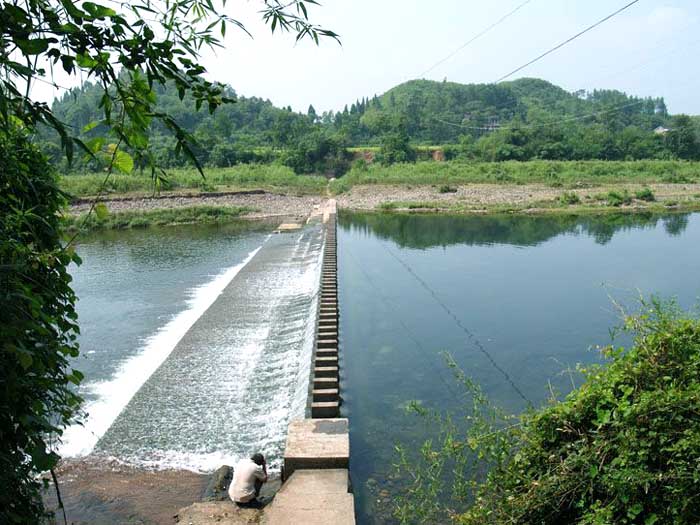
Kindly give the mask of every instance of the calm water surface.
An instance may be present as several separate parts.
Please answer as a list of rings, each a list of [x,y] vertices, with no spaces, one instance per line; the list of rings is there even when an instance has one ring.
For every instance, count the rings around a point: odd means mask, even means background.
[[[417,446],[431,434],[404,409],[412,399],[434,408],[453,408],[459,403],[457,387],[441,354],[448,351],[467,374],[477,381],[494,401],[514,413],[525,408],[527,399],[537,406],[547,398],[550,387],[565,394],[571,387],[572,377],[563,370],[600,359],[595,346],[610,343],[609,329],[620,322],[613,300],[634,309],[640,293],[676,297],[683,307],[694,307],[700,294],[700,214],[667,216],[559,217],[461,217],[346,213],[341,216],[339,234],[339,273],[344,414],[351,418],[351,469],[360,524],[380,522],[386,506],[379,491],[393,488],[390,478],[394,442]]]

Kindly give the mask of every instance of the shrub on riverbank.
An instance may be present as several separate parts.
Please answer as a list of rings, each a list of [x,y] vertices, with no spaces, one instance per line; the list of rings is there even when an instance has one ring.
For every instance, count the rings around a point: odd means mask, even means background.
[[[634,335],[634,345],[628,350],[607,348],[608,364],[583,368],[584,382],[562,401],[554,401],[548,406],[525,414],[517,420],[497,417],[476,387],[471,388],[474,407],[466,434],[461,434],[454,420],[441,417],[442,440],[422,446],[420,465],[412,465],[412,481],[397,510],[397,516],[406,523],[412,514],[427,522],[441,521],[435,517],[450,514],[455,522],[467,525],[488,523],[553,525],[564,523],[597,524],[697,524],[700,492],[700,320],[654,302],[639,315],[627,319],[624,327]]]
[[[104,207],[96,209],[93,213],[74,216],[68,216],[64,218],[64,231],[80,231],[143,228],[153,226],[165,226],[183,224],[205,224],[229,222],[239,218],[243,215],[254,210],[244,207],[216,206],[193,206],[176,208],[149,210],[144,211],[138,210],[109,213]]]
[[[145,193],[169,190],[188,190],[211,191],[260,189],[278,191],[288,191],[307,194],[321,194],[326,186],[326,178],[317,176],[296,175],[292,169],[277,165],[240,165],[229,168],[219,168],[205,169],[205,179],[194,169],[178,169],[169,171],[166,181],[156,185],[148,176],[138,174],[126,175],[110,175],[104,187],[104,194]],[[93,196],[99,194],[105,179],[103,174],[87,174],[85,175],[66,175],[60,178],[61,189],[75,197]]]
[[[341,193],[358,184],[418,184],[441,185],[476,183],[546,184],[553,187],[575,187],[582,184],[676,182],[700,182],[700,163],[679,161],[557,161],[499,162],[495,163],[454,161],[440,162],[423,162],[387,165],[372,164],[365,169],[354,168],[343,177],[333,182],[331,186],[336,193]]]

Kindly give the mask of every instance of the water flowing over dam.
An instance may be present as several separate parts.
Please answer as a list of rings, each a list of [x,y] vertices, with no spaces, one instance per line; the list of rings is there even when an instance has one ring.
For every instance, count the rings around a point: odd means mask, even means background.
[[[311,224],[300,230],[271,236],[238,267],[231,270],[233,276],[223,289],[210,289],[215,298],[187,328],[188,316],[172,318],[159,334],[163,345],[174,337],[182,337],[126,403],[118,381],[107,398],[94,405],[85,428],[98,430],[90,421],[102,419],[103,433],[94,432],[85,439],[96,441],[93,451],[75,444],[79,439],[79,430],[69,431],[66,447],[84,453],[93,452],[138,465],[185,468],[195,470],[212,470],[225,463],[232,464],[240,457],[259,450],[269,458],[273,468],[278,467],[289,420],[294,417],[303,417],[306,409],[314,336],[323,241],[321,225]],[[131,373],[135,374],[150,361],[142,355],[131,361]],[[146,348],[152,357],[160,351],[157,344]],[[113,423],[103,421],[116,409],[124,408],[113,416]]]

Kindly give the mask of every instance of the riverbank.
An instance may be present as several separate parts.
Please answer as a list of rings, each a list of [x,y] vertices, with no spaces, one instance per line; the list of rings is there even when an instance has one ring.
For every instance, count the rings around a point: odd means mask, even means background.
[[[357,185],[337,197],[338,205],[341,209],[357,211],[397,211],[477,214],[510,212],[525,213],[597,213],[629,211],[692,211],[700,209],[700,183],[675,184],[663,183],[641,184],[616,184],[594,185],[585,184],[569,189],[556,188],[543,184],[482,184],[457,185],[413,185],[399,184],[391,185],[369,184]]]
[[[199,224],[231,222],[235,220],[259,220],[279,218],[299,220],[306,219],[323,200],[321,196],[271,193],[259,190],[252,192],[246,192],[180,195],[176,194],[165,194],[154,197],[115,196],[109,199],[101,200],[97,208],[90,211],[93,206],[89,199],[85,199],[69,207],[64,223],[66,231],[79,231],[137,228],[153,226],[169,226],[183,224]]]
[[[477,183],[459,185],[357,184],[337,197],[338,207],[343,210],[393,212],[471,214],[508,213],[541,214],[559,213],[578,214],[690,211],[700,210],[700,183],[619,183],[599,185],[584,184],[566,189],[543,184],[498,184]],[[114,196],[101,202],[98,209],[87,215],[93,205],[87,198],[70,207],[64,223],[66,231],[88,231],[196,224],[226,223],[238,220],[289,220],[298,222],[306,218],[319,206],[323,199],[320,195],[301,195],[254,190],[234,193],[169,194],[165,193],[155,197]]]
[[[113,460],[94,458],[63,461],[57,471],[60,491],[68,522],[77,525],[118,523],[123,524],[152,524],[175,523],[177,510],[192,503],[201,500],[211,476],[183,470],[153,470],[132,467]],[[50,484],[45,494],[46,509],[55,512],[56,523],[63,523],[62,513],[57,504],[55,486]]]

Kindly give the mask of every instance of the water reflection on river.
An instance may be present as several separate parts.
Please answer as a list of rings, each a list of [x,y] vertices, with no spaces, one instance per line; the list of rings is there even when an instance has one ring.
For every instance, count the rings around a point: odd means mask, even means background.
[[[390,475],[394,442],[419,445],[431,432],[404,411],[408,401],[417,400],[429,407],[450,408],[458,405],[457,389],[440,353],[449,351],[464,371],[478,382],[492,399],[510,411],[522,411],[526,398],[540,405],[551,388],[566,393],[573,378],[563,370],[599,359],[595,346],[610,343],[609,329],[620,320],[611,300],[634,309],[639,293],[675,296],[683,307],[695,306],[700,290],[700,274],[696,271],[700,253],[700,214],[644,215],[619,215],[595,217],[551,216],[439,216],[343,213],[339,225],[339,272],[344,412],[351,420],[352,474],[360,523],[381,523],[388,507],[386,489],[393,489]]]

